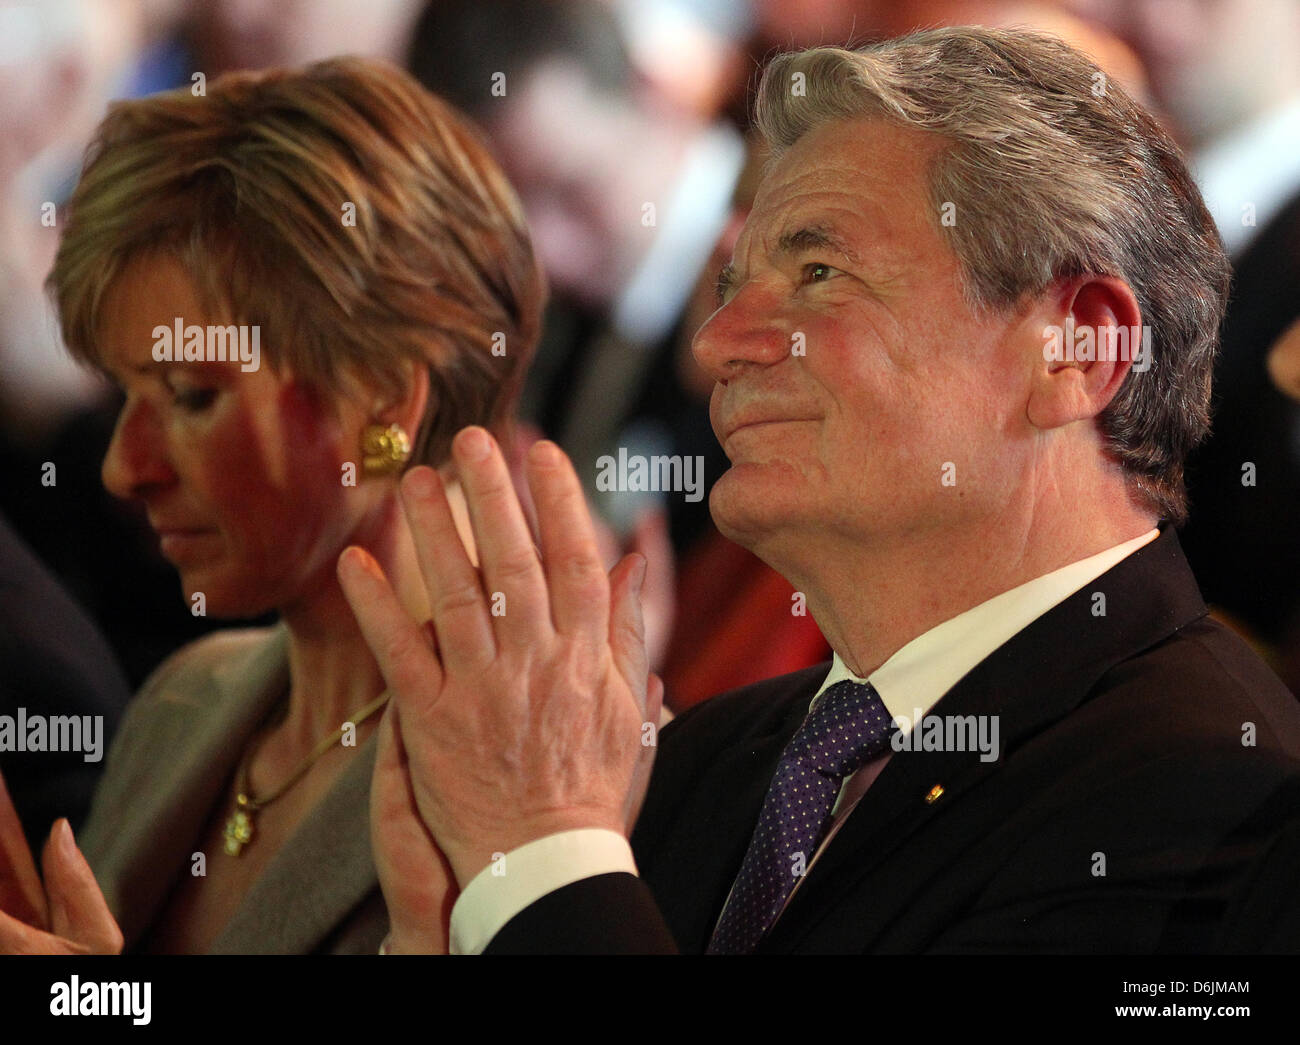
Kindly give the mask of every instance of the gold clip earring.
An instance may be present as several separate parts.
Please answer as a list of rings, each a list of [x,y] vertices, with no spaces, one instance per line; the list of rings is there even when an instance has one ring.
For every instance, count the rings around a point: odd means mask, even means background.
[[[393,475],[401,472],[411,453],[411,443],[406,431],[401,425],[394,423],[389,425],[371,424],[364,428],[362,434],[363,474],[367,477]]]

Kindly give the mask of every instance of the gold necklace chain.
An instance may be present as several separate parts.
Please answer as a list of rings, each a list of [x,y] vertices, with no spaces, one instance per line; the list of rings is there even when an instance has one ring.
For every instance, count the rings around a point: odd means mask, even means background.
[[[255,835],[254,816],[289,790],[339,739],[334,733],[328,733],[285,781],[261,798],[253,798],[248,783],[248,775],[252,760],[260,746],[261,740],[251,747],[240,764],[237,774],[235,810],[227,822],[224,831],[224,848],[226,853],[237,857]],[[380,696],[345,721],[358,726],[385,705],[389,697],[386,689]]]

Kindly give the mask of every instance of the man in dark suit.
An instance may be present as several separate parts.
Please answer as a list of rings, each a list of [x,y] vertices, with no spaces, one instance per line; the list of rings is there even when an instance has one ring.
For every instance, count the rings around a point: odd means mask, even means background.
[[[644,565],[629,557],[604,578],[576,476],[556,447],[540,442],[528,461],[540,532],[535,549],[499,451],[480,429],[460,433],[453,448],[477,543],[477,566],[457,549],[455,521],[432,476],[414,472],[402,486],[434,612],[432,637],[405,616],[383,577],[354,550],[339,561],[344,588],[393,691],[398,720],[380,764],[404,763],[411,783],[409,821],[426,829],[402,874],[381,872],[397,950],[417,950],[442,938],[439,897],[455,897],[449,944],[457,951],[966,952],[1127,952],[1287,948],[1269,927],[1284,925],[1300,776],[1300,704],[1237,638],[1209,619],[1170,525],[1184,517],[1183,459],[1208,426],[1209,375],[1228,279],[1221,242],[1174,145],[1149,116],[1064,43],[1030,34],[968,27],[922,33],[856,52],[822,48],[776,59],[759,89],[758,124],[776,154],[693,351],[715,379],[711,420],[731,463],[709,499],[718,526],[794,583],[835,653],[833,662],[701,704],[665,730],[647,794],[644,785],[661,687],[647,678],[636,594]]]
[[[1205,952],[1225,949],[1238,926],[1223,919],[1274,838],[1276,819],[1250,824],[1249,815],[1296,778],[1295,701],[1244,644],[1207,614],[1171,529],[1017,634],[949,691],[935,710],[948,716],[998,714],[1003,759],[984,763],[978,751],[897,752],[757,948],[757,952]],[[828,670],[824,665],[710,700],[665,729],[649,796],[631,840],[645,890],[630,876],[585,879],[526,909],[493,938],[490,952],[646,948],[655,903],[677,947],[702,953],[741,863],[777,762]],[[597,924],[580,916],[587,903],[604,894],[620,907],[619,918]],[[1093,613],[1097,592],[1105,596],[1109,619],[1103,627]],[[1252,950],[1283,946],[1280,934],[1255,941]],[[1258,744],[1243,747],[1243,729],[1252,722]],[[1064,634],[1077,640],[1049,656]]]

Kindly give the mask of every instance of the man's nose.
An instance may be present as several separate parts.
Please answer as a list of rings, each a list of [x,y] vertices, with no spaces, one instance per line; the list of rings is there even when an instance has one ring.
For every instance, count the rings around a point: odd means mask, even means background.
[[[728,303],[719,308],[699,329],[692,343],[692,353],[699,364],[716,381],[725,383],[749,366],[769,366],[790,357],[794,341],[789,322],[783,322],[774,292],[752,281],[740,287]]]
[[[110,493],[121,499],[141,498],[149,488],[164,485],[175,477],[167,457],[161,425],[156,411],[143,400],[128,400],[120,412],[101,470],[102,483]]]

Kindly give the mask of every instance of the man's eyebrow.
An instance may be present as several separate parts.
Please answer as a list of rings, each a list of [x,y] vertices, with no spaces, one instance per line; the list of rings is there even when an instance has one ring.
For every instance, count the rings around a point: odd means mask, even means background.
[[[776,250],[777,255],[793,255],[815,250],[821,250],[833,252],[855,264],[860,264],[859,254],[830,226],[812,225],[803,227],[783,233],[778,240]]]
[[[775,253],[779,256],[791,256],[813,251],[824,251],[838,255],[855,265],[862,265],[859,254],[829,225],[809,225],[785,232],[779,237]],[[715,294],[720,303],[737,282],[736,269],[732,263],[726,263],[716,277]]]

